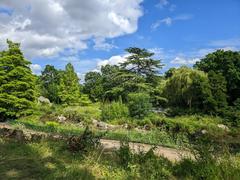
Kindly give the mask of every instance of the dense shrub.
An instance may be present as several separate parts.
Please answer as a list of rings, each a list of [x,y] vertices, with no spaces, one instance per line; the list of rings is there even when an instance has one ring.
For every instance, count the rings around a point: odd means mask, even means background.
[[[122,142],[120,148],[116,153],[118,161],[117,161],[119,165],[129,172],[129,179],[168,179],[172,177],[172,164],[170,161],[163,157],[158,157],[153,153],[154,148],[152,148],[147,152],[140,151],[142,152],[137,153],[139,154],[131,152],[128,142]]]
[[[144,93],[130,93],[128,96],[128,105],[130,116],[136,118],[141,119],[145,117],[150,111],[152,107],[152,105],[150,101],[150,96],[148,94]]]
[[[85,116],[77,111],[78,110],[72,109],[68,109],[64,110],[63,114],[67,119],[68,120],[74,122],[80,122],[85,120]]]
[[[195,156],[195,160],[194,160],[190,158],[185,158],[183,159],[175,165],[173,173],[175,176],[181,179],[204,179],[208,180],[217,179],[231,179],[236,180],[240,178],[239,163],[237,163],[237,160],[230,156],[228,153],[218,154],[212,152],[212,147],[205,144],[200,145],[198,144],[197,154]],[[202,148],[198,147],[202,146]]]
[[[104,104],[102,108],[102,110],[101,117],[103,121],[105,121],[117,119],[127,118],[129,115],[128,107],[120,101],[121,102],[113,102],[109,104]]]
[[[73,136],[68,139],[68,149],[73,152],[77,152],[86,153],[92,151],[100,146],[100,137],[102,136],[97,136],[90,130],[88,126],[87,126],[85,130],[81,136]]]

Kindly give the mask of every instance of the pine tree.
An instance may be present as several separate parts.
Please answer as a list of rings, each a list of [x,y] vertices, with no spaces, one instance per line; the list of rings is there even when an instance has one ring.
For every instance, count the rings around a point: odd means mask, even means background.
[[[0,121],[4,121],[8,118],[15,118],[28,113],[32,106],[35,99],[35,80],[34,76],[29,68],[30,62],[24,58],[23,54],[20,49],[20,44],[7,40],[8,50],[0,52]]]
[[[62,103],[69,104],[77,103],[79,102],[80,94],[80,90],[79,79],[76,73],[75,73],[73,65],[70,63],[68,63],[65,68],[65,71],[63,71],[60,79],[59,92],[59,96],[61,100]]]

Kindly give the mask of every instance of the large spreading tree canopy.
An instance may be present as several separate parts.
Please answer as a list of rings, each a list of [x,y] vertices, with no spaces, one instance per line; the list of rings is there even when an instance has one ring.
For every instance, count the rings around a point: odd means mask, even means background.
[[[208,72],[212,71],[216,73],[217,74],[222,74],[226,80],[227,82],[227,96],[228,94],[230,104],[234,104],[232,103],[239,98],[240,98],[240,52],[226,51],[222,50],[218,50],[218,51],[209,54],[199,62],[196,63],[194,67],[208,73]]]
[[[23,54],[20,49],[20,44],[7,40],[8,50],[0,52],[0,120],[4,120],[8,118],[15,118],[28,113],[28,111],[32,106],[35,99],[35,79],[33,75],[29,66],[31,63],[24,58]]]

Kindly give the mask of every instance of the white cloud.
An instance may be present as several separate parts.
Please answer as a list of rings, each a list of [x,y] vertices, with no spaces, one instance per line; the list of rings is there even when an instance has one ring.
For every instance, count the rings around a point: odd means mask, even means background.
[[[130,55],[128,54],[124,55],[119,55],[113,56],[108,59],[104,60],[99,60],[97,64],[97,69],[100,69],[101,67],[109,64],[110,65],[119,65],[121,63],[125,62],[127,57]]]
[[[13,15],[0,14],[0,43],[4,43],[7,38],[11,39],[15,41],[21,42],[24,51],[28,57],[45,56],[53,56],[67,48],[78,50],[87,49],[87,40],[93,39],[95,43],[95,48],[100,49],[110,49],[115,46],[104,42],[108,39],[135,32],[138,27],[138,20],[143,14],[141,6],[142,0],[116,0],[112,1],[108,0],[77,0],[69,0],[65,1],[61,0],[36,0],[32,1],[26,0],[17,1],[1,0],[0,5],[13,10]]]
[[[169,5],[169,4],[168,0],[160,0],[158,4],[155,6],[159,8],[163,8],[168,5]]]
[[[211,46],[224,47],[231,47],[240,46],[240,38],[233,38],[231,39],[220,40],[212,41],[210,43]]]
[[[187,59],[183,57],[177,57],[179,56],[175,57],[175,59],[174,59],[169,63],[174,64],[187,65],[191,65],[196,63],[196,62],[200,60],[201,59],[197,58]]]
[[[31,64],[30,67],[33,73],[39,75],[41,73],[42,67],[38,64]]]
[[[94,49],[99,50],[103,50],[108,51],[114,48],[117,48],[117,46],[116,46],[112,43],[108,43],[104,40],[106,39],[100,38],[98,38],[93,41],[95,42]]]
[[[152,48],[148,49],[150,52],[154,53],[154,58],[160,59],[164,59],[165,57],[165,53],[163,48]]]
[[[175,17],[167,17],[159,20],[152,24],[151,27],[152,30],[156,30],[161,24],[166,24],[164,25],[170,26],[174,23],[172,22],[179,21],[183,21],[188,20],[193,18],[193,16],[188,14],[182,14],[184,15],[180,15]]]

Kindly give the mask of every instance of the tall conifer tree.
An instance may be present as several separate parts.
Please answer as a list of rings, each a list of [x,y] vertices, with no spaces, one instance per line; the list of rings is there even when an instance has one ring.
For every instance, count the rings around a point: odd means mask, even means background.
[[[27,113],[32,106],[35,99],[35,80],[34,76],[29,68],[30,62],[24,58],[23,54],[20,49],[20,44],[7,40],[8,50],[0,52],[0,121],[4,121],[8,118],[14,118],[18,117]]]
[[[80,90],[79,79],[76,73],[75,73],[73,65],[70,63],[68,63],[65,68],[65,71],[62,72],[62,75],[60,80],[59,91],[59,96],[61,100],[62,103],[70,104],[79,102],[80,94]]]

